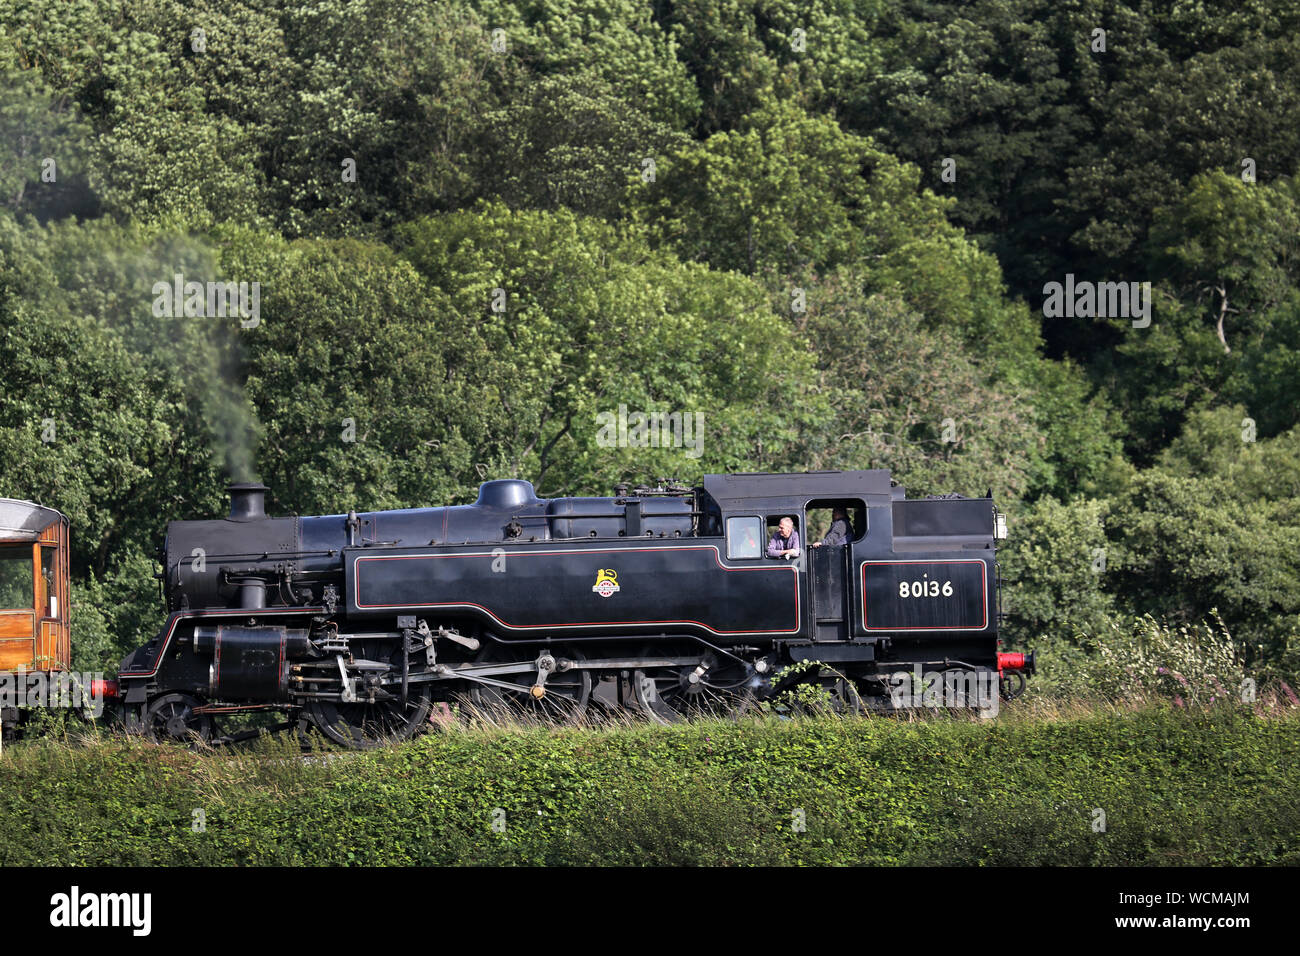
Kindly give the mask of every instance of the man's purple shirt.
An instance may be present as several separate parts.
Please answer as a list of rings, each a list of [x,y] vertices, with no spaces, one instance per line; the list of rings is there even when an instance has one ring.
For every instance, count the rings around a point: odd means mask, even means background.
[[[784,551],[800,548],[799,537],[797,529],[792,529],[789,539],[784,538],[779,531],[773,534],[767,547],[767,556],[772,557],[780,557]]]

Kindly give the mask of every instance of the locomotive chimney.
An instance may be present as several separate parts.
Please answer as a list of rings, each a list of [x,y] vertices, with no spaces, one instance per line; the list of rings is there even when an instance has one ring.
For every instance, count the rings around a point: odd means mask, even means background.
[[[230,507],[229,520],[246,521],[262,519],[266,517],[265,506],[265,495],[269,488],[257,482],[244,482],[242,483],[233,483],[227,487],[230,497]]]

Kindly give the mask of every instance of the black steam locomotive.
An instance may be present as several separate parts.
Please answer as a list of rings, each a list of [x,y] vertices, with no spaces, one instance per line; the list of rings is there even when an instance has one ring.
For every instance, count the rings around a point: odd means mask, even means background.
[[[709,475],[699,487],[618,488],[614,497],[539,499],[527,480],[486,481],[473,505],[304,517],[268,517],[264,485],[233,484],[228,518],[169,523],[163,569],[169,618],[157,637],[122,661],[119,690],[131,721],[155,738],[221,738],[222,715],[275,710],[350,747],[414,735],[446,701],[488,710],[509,707],[563,719],[595,709],[629,709],[662,721],[695,711],[737,711],[799,683],[818,685],[845,707],[903,707],[953,703],[996,709],[997,693],[1016,694],[1033,668],[1032,655],[998,653],[999,590],[994,548],[1001,522],[990,497],[909,499],[885,471]],[[847,517],[846,543],[809,546],[810,523],[839,510]],[[788,517],[805,546],[778,554],[772,533]]]

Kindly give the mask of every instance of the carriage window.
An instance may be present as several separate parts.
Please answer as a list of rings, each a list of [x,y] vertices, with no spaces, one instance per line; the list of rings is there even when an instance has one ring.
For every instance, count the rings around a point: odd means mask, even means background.
[[[34,584],[32,550],[30,545],[18,545],[16,546],[0,546],[0,609],[32,608],[34,599]]]
[[[56,553],[55,549],[51,547],[41,547],[41,573],[43,581],[42,590],[45,614],[49,617],[58,619],[60,611],[59,598],[56,583],[54,562]]]
[[[729,517],[726,522],[727,536],[728,559],[739,559],[760,558],[762,551],[762,519],[756,516],[746,516],[744,517]]]

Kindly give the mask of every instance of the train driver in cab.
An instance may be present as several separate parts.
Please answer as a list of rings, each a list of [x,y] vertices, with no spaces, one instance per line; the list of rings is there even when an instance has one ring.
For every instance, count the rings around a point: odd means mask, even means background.
[[[847,545],[855,536],[853,527],[849,520],[847,510],[841,506],[835,506],[833,510],[831,527],[822,541],[813,543],[812,547],[816,548],[824,545],[841,546]]]
[[[781,518],[777,529],[770,538],[767,548],[767,557],[790,559],[798,557],[800,553],[800,541],[798,533],[794,528],[793,519],[787,516]]]

